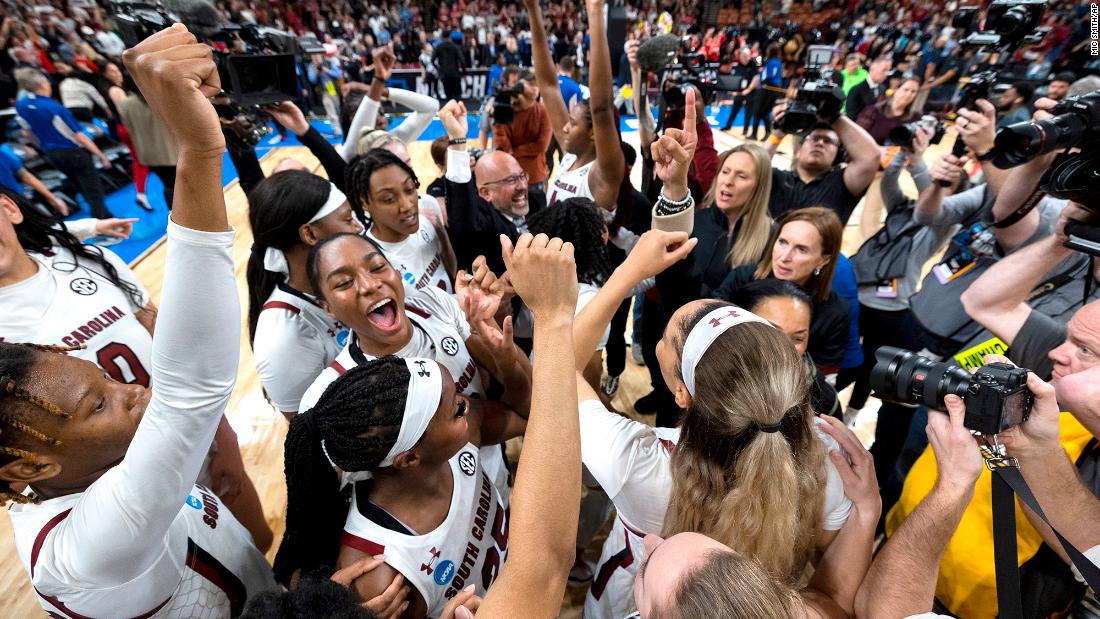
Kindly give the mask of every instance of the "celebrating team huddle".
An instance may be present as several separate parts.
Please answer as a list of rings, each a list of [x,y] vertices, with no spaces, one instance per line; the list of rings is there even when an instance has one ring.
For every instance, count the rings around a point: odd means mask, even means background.
[[[0,184],[0,497],[8,507],[18,554],[40,606],[51,617],[349,617],[394,618],[553,617],[572,604],[592,619],[934,617],[937,610],[965,616],[995,594],[1003,616],[1015,616],[1002,574],[1017,551],[945,579],[949,566],[985,558],[993,474],[1027,476],[1051,517],[1031,507],[1020,521],[1020,562],[1046,557],[1048,610],[1088,617],[1098,580],[1097,563],[1100,535],[1076,514],[1100,510],[1066,456],[1078,457],[1084,483],[1095,477],[1096,432],[1059,409],[1091,406],[1097,391],[1079,376],[1095,367],[1087,301],[1100,272],[1067,250],[1098,211],[1033,190],[1053,147],[1012,173],[993,167],[996,109],[978,95],[959,109],[954,152],[925,167],[936,118],[906,121],[920,92],[946,84],[899,74],[888,91],[882,63],[921,38],[897,31],[830,116],[826,98],[842,89],[815,65],[777,102],[789,50],[770,44],[762,71],[747,33],[732,32],[734,115],[749,107],[771,137],[718,153],[707,112],[712,92],[653,65],[660,36],[612,49],[605,0],[583,0],[588,35],[565,41],[563,8],[525,0],[527,71],[501,65],[495,98],[482,107],[481,142],[492,125],[496,151],[477,150],[455,76],[441,71],[447,102],[391,86],[397,58],[391,41],[361,56],[363,82],[348,79],[319,51],[307,71],[343,144],[330,144],[289,101],[252,108],[294,134],[324,168],[316,173],[289,157],[265,177],[250,144],[244,161],[220,56],[226,43],[192,24],[175,23],[120,51],[126,82],[175,150],[175,166],[150,167],[173,182],[160,305],[119,255],[87,241],[95,225],[54,219],[21,193]],[[240,443],[225,416],[238,379],[243,326],[266,403],[285,438],[279,492],[286,488],[285,529],[270,526],[242,462]],[[222,182],[223,155],[238,168],[253,242],[240,272]],[[430,147],[441,176],[423,187],[407,148],[436,118],[444,133]],[[628,351],[653,388],[626,413],[617,395]],[[841,253],[848,218],[862,203],[864,220],[880,227],[849,260]],[[872,386],[888,401],[862,442],[855,429]],[[459,37],[436,43],[435,69],[473,53]],[[583,52],[588,88],[570,96],[570,46]],[[1014,353],[1044,367],[1060,390],[991,351]],[[639,149],[624,141],[619,111],[636,113]],[[790,171],[771,164],[789,130],[795,137]],[[390,132],[382,101],[408,106],[413,112]],[[618,55],[633,87],[617,98],[611,58]],[[1043,101],[1035,123],[1076,113]],[[647,99],[652,71],[661,99],[657,129]],[[881,151],[872,134],[907,135],[905,143]],[[943,364],[891,347],[919,345],[947,360]],[[50,92],[24,71],[32,104]],[[993,291],[1001,282],[1023,292],[1010,304]],[[921,196],[910,200],[898,183],[906,170]],[[1071,303],[1058,288],[1088,277]],[[921,283],[921,271],[946,244],[949,251]],[[964,166],[972,160],[982,181],[972,188]],[[974,376],[949,363],[950,356],[979,370]],[[773,33],[801,46],[798,30]]]

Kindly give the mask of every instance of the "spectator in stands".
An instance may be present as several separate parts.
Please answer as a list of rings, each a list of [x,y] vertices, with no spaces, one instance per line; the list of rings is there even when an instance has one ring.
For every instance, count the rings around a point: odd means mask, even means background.
[[[558,73],[557,78],[559,83],[562,96],[567,108],[571,109],[574,103],[578,101],[583,100],[584,96],[580,87],[574,79],[573,75],[576,69],[575,58],[572,56],[565,56],[558,61],[557,65]]]
[[[12,154],[5,148],[0,148],[0,186],[6,187],[21,196],[25,195],[24,183],[30,185],[42,198],[45,204],[59,215],[66,217],[69,213],[69,208],[66,202],[47,188],[39,179],[25,168],[21,160]]]
[[[36,69],[23,68],[16,71],[16,79],[24,94],[17,100],[16,111],[27,123],[38,140],[44,154],[51,164],[71,179],[88,202],[93,216],[100,219],[106,219],[114,217],[105,205],[104,190],[92,159],[95,155],[103,168],[111,168],[111,162],[88,136],[69,110],[51,98],[52,87],[45,75]]]
[[[496,149],[513,155],[527,176],[527,180],[532,188],[543,191],[549,172],[545,155],[549,147],[553,134],[550,119],[546,110],[538,100],[539,90],[533,73],[526,71],[519,76],[517,84],[522,85],[522,91],[510,101],[514,111],[514,119],[508,124],[494,124],[493,132]]]
[[[1016,82],[1001,94],[996,103],[1000,117],[997,123],[997,129],[1017,123],[1029,121],[1031,116],[1029,105],[1034,94],[1034,86],[1026,82]]]
[[[858,53],[849,53],[845,60],[845,67],[841,70],[842,84],[842,90],[846,97],[854,86],[866,80],[868,72],[862,65],[862,59]]]
[[[68,65],[60,62],[55,64],[66,76],[60,81],[58,89],[61,102],[73,115],[78,120],[82,122],[91,122],[95,116],[101,116],[109,119],[113,117],[110,108],[101,93],[88,81],[95,76],[85,76],[72,70]]]
[[[129,131],[135,153],[139,160],[160,179],[163,185],[163,196],[168,209],[172,210],[176,175],[177,153],[175,143],[162,122],[150,108],[141,92],[136,88],[130,88],[126,96],[118,106],[120,118]]]
[[[845,113],[851,120],[856,120],[866,107],[870,107],[876,103],[884,96],[888,86],[887,77],[892,66],[892,61],[888,55],[874,59],[871,63],[864,81],[857,83],[848,91],[845,106]]]

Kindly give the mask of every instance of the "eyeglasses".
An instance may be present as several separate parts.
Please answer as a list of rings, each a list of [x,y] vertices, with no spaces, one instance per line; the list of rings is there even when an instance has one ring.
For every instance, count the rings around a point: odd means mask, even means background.
[[[838,141],[825,135],[819,134],[813,134],[806,137],[805,140],[808,143],[818,143],[827,146],[838,146]]]
[[[488,186],[496,184],[502,184],[513,185],[519,183],[525,183],[529,180],[529,176],[526,172],[522,172],[516,175],[509,176],[499,180],[485,183],[481,186]]]

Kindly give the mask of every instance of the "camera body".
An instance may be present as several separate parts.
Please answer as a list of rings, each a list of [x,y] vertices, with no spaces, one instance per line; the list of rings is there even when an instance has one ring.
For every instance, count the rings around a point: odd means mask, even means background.
[[[877,395],[884,400],[910,404],[918,404],[942,410],[945,396],[951,394],[961,397],[965,404],[964,426],[983,435],[996,435],[1027,420],[1035,398],[1026,385],[1028,370],[1001,363],[985,364],[973,374],[954,364],[933,361],[912,352],[892,347],[881,347],[876,352],[876,363],[870,373],[870,382]]]
[[[501,83],[494,91],[493,118],[494,124],[509,124],[513,123],[515,110],[514,111],[513,100],[524,92],[524,84],[518,80],[512,87],[508,87]]]
[[[208,38],[223,43],[228,50],[243,49],[243,53],[237,51],[215,52],[214,59],[219,71],[223,90],[235,104],[243,106],[272,104],[297,97],[296,55],[303,50],[294,35],[265,26],[226,24]],[[117,24],[120,35],[127,47],[133,47],[153,34],[181,20],[179,16],[167,10],[159,3],[137,2],[129,0],[116,0],[111,3],[111,13]]]
[[[986,30],[996,33],[1000,38],[1000,44],[1009,44],[1026,40],[1038,33],[1040,41],[1044,32],[1038,32],[1048,0],[993,0],[988,7],[984,26]]]
[[[931,130],[933,134],[929,141],[929,145],[935,145],[940,143],[945,134],[946,128],[944,124],[934,116],[924,115],[921,119],[893,128],[888,135],[888,144],[899,146],[911,149],[917,130],[922,127]]]
[[[831,79],[831,74],[817,69],[806,69],[802,81],[799,85],[795,98],[791,101],[777,127],[787,134],[803,135],[809,132],[819,122],[831,124],[839,118],[844,101],[844,95],[840,86]]]

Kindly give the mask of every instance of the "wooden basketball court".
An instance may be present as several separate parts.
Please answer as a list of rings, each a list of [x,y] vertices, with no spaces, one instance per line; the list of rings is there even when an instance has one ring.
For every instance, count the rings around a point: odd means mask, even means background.
[[[242,312],[241,353],[237,384],[226,413],[238,437],[246,469],[256,487],[263,505],[265,516],[275,535],[275,543],[268,555],[269,561],[273,558],[284,529],[286,493],[283,471],[283,443],[288,422],[264,399],[247,338],[247,290],[245,271],[253,240],[248,224],[246,196],[234,181],[224,190],[230,224],[237,230],[233,253]],[[0,607],[8,617],[31,617],[43,615],[15,549],[9,519],[5,509],[0,518]],[[155,245],[135,261],[132,269],[148,289],[153,300],[159,303],[162,286],[166,248],[163,242]],[[621,377],[621,386],[612,404],[619,410],[633,413],[633,402],[651,391],[646,368],[633,363],[628,353],[627,369]],[[276,147],[261,159],[265,173],[270,173],[281,160],[288,158],[296,159],[318,174],[325,175],[319,163],[306,147]],[[422,188],[441,175],[430,156],[429,142],[423,141],[408,145]],[[568,591],[562,607],[561,617],[580,617],[585,588]],[[849,255],[857,249],[863,238],[859,231],[860,205],[845,232],[844,251]],[[719,152],[741,143],[733,134],[714,130],[715,143]],[[789,141],[784,144],[776,163],[784,167],[789,166]],[[860,433],[865,439],[873,434],[873,419],[868,419],[869,423],[861,424]],[[637,133],[623,133],[623,139],[637,147]],[[641,165],[633,169],[635,185],[639,185]],[[954,138],[952,130],[942,143],[949,145]],[[911,181],[906,189],[912,194]],[[651,423],[654,419],[638,416]],[[598,540],[594,550],[598,557]]]

